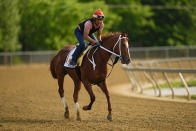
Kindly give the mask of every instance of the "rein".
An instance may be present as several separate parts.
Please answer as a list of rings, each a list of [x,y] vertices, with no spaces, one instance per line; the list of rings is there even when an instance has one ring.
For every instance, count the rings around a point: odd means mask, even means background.
[[[121,35],[120,35],[116,43],[113,48],[113,52],[109,50],[102,46],[100,47],[103,49],[106,51],[107,51],[112,54],[116,56],[115,60],[114,61],[111,59],[112,60],[112,64],[108,64],[113,67],[112,68],[112,69],[111,69],[109,74],[108,74],[106,78],[108,78],[110,75],[113,69],[114,65],[118,62],[118,60],[122,58],[121,55],[121,39],[126,38],[128,37],[121,37]],[[116,54],[114,51],[114,50],[118,43],[119,43],[119,49],[120,55]]]
[[[120,57],[115,57],[115,58],[114,62],[111,57],[112,64],[107,63],[109,64],[108,65],[112,66],[112,68],[106,78],[108,78],[110,75],[113,69],[114,65],[118,62],[119,58]]]
[[[99,47],[102,49],[116,56],[115,60],[113,61],[111,58],[112,64],[107,63],[111,66],[112,66],[112,68],[109,73],[106,77],[107,79],[109,77],[113,69],[114,65],[118,62],[119,58],[121,59],[122,58],[121,53],[121,39],[126,38],[128,37],[121,37],[121,35],[120,35],[117,41],[113,47],[113,49],[111,52],[110,50],[106,48],[101,45],[98,47],[99,46],[94,45],[94,47],[93,45],[91,49],[90,48],[87,54],[87,57],[90,62],[93,66],[93,70],[95,70],[96,65],[95,62],[94,57],[93,57],[96,52],[97,51]],[[88,56],[90,51],[91,51],[92,48],[93,49],[95,46],[96,48],[93,53],[92,56],[92,60],[88,58],[90,57]],[[119,50],[120,54],[115,53],[114,51],[116,47],[119,43]],[[95,82],[94,85],[96,84]]]

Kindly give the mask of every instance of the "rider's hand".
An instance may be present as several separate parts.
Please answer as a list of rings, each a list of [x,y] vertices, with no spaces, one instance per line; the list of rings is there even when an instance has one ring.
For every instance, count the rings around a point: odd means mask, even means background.
[[[103,41],[100,39],[97,40],[101,43]]]

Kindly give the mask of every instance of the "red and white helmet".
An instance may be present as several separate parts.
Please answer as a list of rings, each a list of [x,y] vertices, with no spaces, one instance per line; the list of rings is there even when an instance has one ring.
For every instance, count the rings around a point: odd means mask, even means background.
[[[100,9],[96,10],[93,14],[93,18],[104,18],[104,15],[102,11],[100,10],[102,9]]]

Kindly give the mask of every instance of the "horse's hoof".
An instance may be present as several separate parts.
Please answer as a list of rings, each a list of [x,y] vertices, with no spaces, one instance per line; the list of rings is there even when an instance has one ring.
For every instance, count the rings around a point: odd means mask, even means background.
[[[66,111],[64,114],[64,116],[67,120],[69,117],[69,112]]]
[[[91,110],[91,107],[87,106],[85,106],[84,105],[83,110]]]
[[[108,115],[107,118],[109,121],[112,121],[112,119],[111,115]]]
[[[77,113],[77,117],[76,115],[77,118],[76,119],[77,121],[81,121],[80,114],[78,110]]]
[[[76,120],[78,121],[81,121],[81,118],[79,117],[78,116]]]

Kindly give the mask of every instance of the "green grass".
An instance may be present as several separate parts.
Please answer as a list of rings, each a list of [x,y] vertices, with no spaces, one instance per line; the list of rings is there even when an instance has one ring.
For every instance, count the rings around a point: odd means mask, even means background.
[[[187,99],[189,97],[186,95],[176,95],[175,97],[183,98]],[[191,100],[196,100],[196,95],[191,95]]]
[[[196,95],[191,95],[191,99],[192,99],[196,100]]]
[[[179,82],[171,82],[172,87],[175,88],[179,88],[184,87],[184,85],[181,81]],[[187,81],[187,83],[189,87],[194,86],[196,86],[196,80],[189,80],[191,81]],[[159,88],[169,88],[169,85],[166,83],[158,85],[161,87]],[[151,89],[154,87],[150,86],[152,87],[148,87],[147,89]]]

